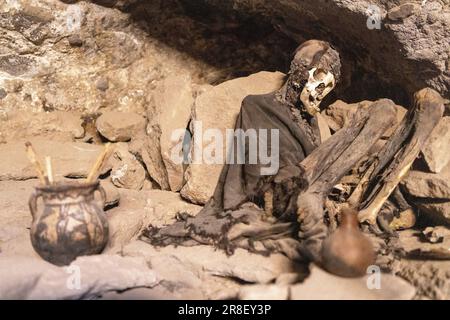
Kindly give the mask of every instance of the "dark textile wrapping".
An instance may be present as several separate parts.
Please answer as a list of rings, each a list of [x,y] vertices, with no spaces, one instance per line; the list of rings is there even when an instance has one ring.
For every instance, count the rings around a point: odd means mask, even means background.
[[[262,176],[260,169],[269,166],[259,163],[253,164],[229,164],[224,166],[213,196],[195,218],[181,215],[175,224],[160,229],[150,226],[143,234],[143,240],[157,246],[163,246],[173,244],[187,245],[204,244],[213,244],[231,254],[236,247],[241,247],[260,253],[282,252],[292,258],[301,258],[301,245],[297,238],[298,226],[296,219],[296,202],[298,194],[307,187],[302,170],[298,165],[316,146],[310,136],[294,119],[289,106],[281,102],[276,93],[262,95],[252,95],[244,98],[235,128],[244,130],[253,129],[267,129],[270,138],[270,129],[279,129],[279,170],[275,175]],[[273,205],[273,217],[268,217],[262,209],[264,192],[272,187],[274,196]],[[246,160],[248,156],[248,138],[245,142]],[[271,144],[267,143],[268,154],[271,154]],[[236,138],[234,143],[236,151]],[[260,137],[258,132],[258,142]]]

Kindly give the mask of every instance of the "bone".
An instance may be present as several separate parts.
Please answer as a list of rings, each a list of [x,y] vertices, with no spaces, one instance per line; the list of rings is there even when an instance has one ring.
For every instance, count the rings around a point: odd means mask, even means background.
[[[321,260],[320,254],[322,243],[327,235],[327,228],[323,221],[323,215],[324,201],[331,190],[346,173],[359,161],[365,156],[387,128],[395,122],[395,111],[393,101],[382,99],[372,104],[367,108],[362,108],[358,110],[348,125],[331,137],[311,153],[300,165],[304,169],[309,186],[305,192],[299,195],[297,202],[297,212],[300,225],[299,236],[303,241],[306,249],[304,255],[316,262]]]
[[[304,87],[301,93],[300,99],[305,107],[306,111],[312,116],[316,115],[320,111],[319,107],[322,101],[334,88],[336,83],[334,75],[331,72],[325,73],[322,69],[313,68],[308,71],[309,75],[308,81]]]
[[[357,208],[361,202],[361,200],[369,182],[372,174],[376,167],[376,157],[371,164],[367,169],[356,187],[351,195],[347,200],[347,205],[352,208]]]
[[[321,143],[325,142],[325,141],[331,137],[331,131],[325,118],[319,113],[318,112],[315,116],[315,120],[316,119],[319,131],[320,139]]]
[[[443,98],[435,91],[429,88],[425,88],[417,92],[414,97],[414,107],[410,109],[399,126],[376,158],[376,164],[372,171],[365,180],[369,181],[366,187],[358,216],[359,222],[367,222],[370,224],[375,224],[378,213],[384,203],[396,188],[400,182],[407,173],[423,147],[432,131],[443,115],[444,109]]]
[[[383,186],[367,208],[360,211],[358,215],[358,220],[361,222],[367,222],[375,226],[378,213],[382,207],[385,202],[403,178],[408,172],[413,163],[417,156],[420,151],[420,148],[417,142],[416,142],[408,153],[403,160],[396,169],[397,170],[392,171],[388,178],[383,182]]]
[[[368,153],[367,147],[371,147],[378,139],[374,139],[381,136],[378,132],[393,124],[395,120],[395,114],[394,105],[392,100],[382,99],[373,103],[366,108],[359,108],[347,125],[332,136],[323,143],[301,162],[300,166],[304,169],[306,179],[311,186],[323,174],[329,171],[331,166],[341,174],[346,174],[354,164],[352,159],[346,159],[343,155],[350,145],[357,144],[351,149],[357,153],[349,152],[354,155],[361,157]],[[338,183],[340,177],[336,177],[328,184],[332,187]],[[339,164],[345,164],[345,168],[339,170]]]

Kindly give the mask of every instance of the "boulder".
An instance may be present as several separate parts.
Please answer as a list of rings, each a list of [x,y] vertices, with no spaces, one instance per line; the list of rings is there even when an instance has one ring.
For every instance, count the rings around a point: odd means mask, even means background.
[[[394,265],[395,271],[396,274],[415,286],[417,291],[416,299],[425,300],[446,300],[450,299],[450,261],[444,261],[430,260],[426,261],[422,260],[409,260],[403,259]]]
[[[113,185],[110,179],[103,179],[105,180],[100,180],[100,185],[104,188],[106,195],[105,208],[111,207],[116,205],[119,203],[120,199],[120,194],[116,186]]]
[[[82,125],[81,113],[72,111],[62,112],[64,111],[42,112],[33,112],[29,110],[13,110],[4,114],[0,119],[1,132],[0,136],[3,136],[3,140],[10,143],[14,140],[37,136],[54,140],[71,141],[75,138],[82,138],[84,134],[84,129]]]
[[[160,150],[159,140],[157,139],[155,135],[148,136],[144,135],[140,135],[131,141],[129,145],[129,149],[131,153],[132,153],[141,159],[145,165],[148,173],[153,180],[157,183],[160,189],[165,190],[170,190],[170,184],[169,186],[167,171],[164,165]]]
[[[408,174],[400,184],[407,193],[414,197],[414,203],[424,216],[433,221],[439,223],[450,224],[450,164],[448,164],[439,174],[432,173],[428,173],[414,170],[408,173]]]
[[[442,171],[450,162],[450,117],[448,116],[442,118],[432,132],[422,152],[426,163],[431,172],[438,173]]]
[[[117,143],[114,147],[114,151],[110,159],[111,162],[113,162],[111,174],[111,180],[114,185],[120,188],[139,190],[143,187],[146,176],[145,170],[141,163],[137,160],[135,156],[128,151],[128,145],[124,143]]]
[[[135,241],[126,246],[122,252],[123,255],[134,257],[143,257],[151,267],[154,272],[156,272],[160,281],[158,286],[152,288],[138,289],[134,289],[120,294],[114,293],[107,294],[102,298],[111,299],[182,299],[188,300],[195,299],[225,299],[236,298],[239,290],[239,283],[233,279],[215,276],[204,271],[198,263],[193,264],[188,262],[184,259],[179,259],[178,255],[168,253],[165,249],[161,251],[141,241]]]
[[[449,229],[445,229],[443,236],[443,240],[437,243],[430,243],[429,237],[415,230],[406,230],[398,233],[399,239],[399,245],[409,259],[405,259],[397,260],[391,267],[393,272],[415,286],[417,290],[417,299],[433,299],[446,300],[450,299],[450,254],[448,249],[450,245]],[[443,231],[443,227],[440,226],[433,229],[437,228]]]
[[[178,193],[158,190],[142,191],[119,189],[120,195],[120,206],[111,209],[107,212],[110,230],[110,237],[107,250],[111,252],[119,250],[130,241],[138,237],[144,229],[151,225],[159,227],[175,222],[175,218],[178,213],[186,213],[193,216],[202,208],[200,207],[183,201]]]
[[[278,72],[260,72],[250,76],[227,81],[208,90],[197,97],[194,105],[193,120],[200,124],[202,128],[195,126],[192,129],[195,142],[196,135],[202,136],[204,131],[208,129],[219,129],[225,138],[225,129],[234,129],[236,119],[241,107],[242,100],[247,96],[253,94],[264,94],[272,92],[278,89],[282,86],[285,75]],[[181,191],[183,197],[195,203],[204,204],[212,195],[217,183],[223,164],[191,163],[186,173],[186,183]],[[203,141],[202,147],[207,146],[210,141]],[[202,159],[202,154],[196,156]],[[227,154],[223,151],[223,155]],[[202,132],[195,132],[197,130]]]
[[[411,300],[415,295],[416,291],[414,287],[399,277],[389,274],[383,273],[379,273],[379,283],[377,283],[376,274],[372,274],[361,278],[344,278],[332,275],[313,265],[309,277],[302,283],[291,286],[290,293],[291,300],[390,300]]]
[[[190,77],[186,76],[170,75],[157,86],[153,95],[153,108],[148,111],[150,121],[147,128],[148,139],[154,143],[147,144],[147,152],[151,154],[154,153],[160,153],[162,157],[155,157],[146,163],[152,177],[156,180],[165,180],[160,183],[164,187],[168,185],[171,191],[178,191],[182,188],[184,171],[183,164],[175,159],[174,156],[180,157],[181,151],[180,147],[183,141],[185,131],[191,116],[191,110],[194,100]],[[165,175],[151,174],[157,171],[156,167],[165,168]]]
[[[54,176],[56,180],[66,177],[77,178],[86,177],[96,160],[103,150],[103,146],[77,142],[64,142],[49,140],[42,138],[33,138],[29,140],[32,144],[42,164],[45,156],[50,156],[52,160]],[[2,165],[0,168],[0,180],[23,180],[35,178],[37,177],[34,167],[27,158],[25,150],[25,143],[27,140],[17,140],[17,141],[4,144],[0,144],[0,157],[2,160]],[[104,173],[110,170],[111,166],[105,164],[100,172]]]
[[[110,141],[115,142],[125,142],[131,140],[135,136],[137,136],[145,132],[146,119],[139,115],[135,113],[129,112],[125,112],[107,111],[102,114],[96,121],[96,127],[99,133],[104,137]]]
[[[110,291],[121,291],[136,287],[155,287],[158,283],[157,276],[142,258],[122,257],[118,255],[97,255],[91,256],[79,257],[67,267],[58,267],[39,259],[17,256],[1,257],[0,262],[0,299],[45,299],[85,299],[94,298]]]
[[[407,18],[415,13],[419,10],[420,10],[420,6],[418,4],[408,2],[410,3],[404,3],[389,10],[387,14],[387,16],[390,20],[395,21],[402,20]]]
[[[242,249],[237,249],[233,255],[229,256],[221,250],[216,250],[213,246],[200,245],[191,247],[183,246],[179,246],[175,247],[171,246],[156,248],[142,241],[134,241],[124,247],[122,251],[125,256],[143,256],[151,263],[155,259],[162,259],[161,256],[172,257],[181,262],[181,264],[190,269],[194,273],[239,279],[250,283],[267,284],[276,279],[280,274],[293,272],[299,268],[297,264],[290,260],[286,256],[279,254],[273,254],[268,256],[252,253]]]
[[[411,195],[415,197],[423,198],[446,199],[450,199],[450,164],[444,171],[439,174],[432,173],[428,173],[416,170],[410,171],[401,183],[405,190]]]
[[[405,230],[398,233],[399,237],[398,246],[405,252],[407,257],[419,259],[450,259],[450,253],[448,249],[450,245],[450,230],[443,226],[436,226],[434,227],[427,227],[421,232],[417,232],[417,230]]]

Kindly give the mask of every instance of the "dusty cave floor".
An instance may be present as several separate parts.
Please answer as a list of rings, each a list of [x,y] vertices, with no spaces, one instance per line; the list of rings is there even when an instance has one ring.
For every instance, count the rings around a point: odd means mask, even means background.
[[[177,210],[196,211],[200,208],[182,201],[176,193],[153,190],[135,191],[120,189],[120,205],[106,212],[111,228],[110,242],[106,250],[100,255],[76,260],[72,265],[81,265],[82,285],[80,290],[70,290],[66,288],[69,274],[45,262],[34,252],[29,239],[29,228],[31,219],[27,205],[27,200],[38,180],[33,179],[25,181],[0,181],[0,221],[0,256],[1,276],[0,295],[4,298],[79,298],[124,299],[225,299],[230,298],[253,299],[376,299],[447,298],[444,284],[450,271],[450,261],[398,261],[399,274],[409,280],[411,284],[393,275],[383,274],[381,278],[381,290],[367,290],[367,278],[351,280],[334,277],[315,267],[296,264],[281,255],[266,257],[255,255],[239,249],[231,258],[207,246],[156,249],[136,238],[145,224],[164,220],[168,223],[173,220]]]

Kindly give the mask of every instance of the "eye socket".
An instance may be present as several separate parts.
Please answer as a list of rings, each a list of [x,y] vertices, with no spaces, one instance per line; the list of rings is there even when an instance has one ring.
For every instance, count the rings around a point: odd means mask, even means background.
[[[322,80],[326,77],[327,73],[324,69],[319,68],[315,70],[313,76],[316,80]]]

